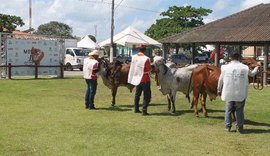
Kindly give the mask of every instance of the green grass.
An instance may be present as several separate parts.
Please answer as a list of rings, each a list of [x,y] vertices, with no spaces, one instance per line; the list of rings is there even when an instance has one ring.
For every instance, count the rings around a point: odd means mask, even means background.
[[[245,121],[246,134],[241,134],[234,132],[229,133],[224,131],[224,104],[219,97],[214,101],[208,101],[207,106],[209,113],[209,117],[205,118],[200,112],[200,118],[195,117],[193,111],[189,109],[190,105],[181,93],[177,93],[176,106],[177,112],[174,116],[167,111],[167,99],[157,89],[154,83],[152,83],[152,100],[148,110],[151,115],[146,117],[133,113],[133,101],[134,93],[129,93],[128,88],[119,87],[115,108],[110,106],[111,100],[111,95],[110,90],[105,87],[100,79],[98,84],[98,88],[95,102],[98,110],[91,111],[84,109],[84,103],[85,83],[83,79],[74,77],[75,78],[57,79],[51,79],[47,78],[35,80],[0,80],[0,155],[64,155],[139,155],[218,155],[241,155],[245,156],[250,155],[269,155],[270,151],[270,108],[269,104],[270,96],[270,88],[266,87],[261,91],[257,91],[250,87],[249,94],[245,109],[246,123]]]

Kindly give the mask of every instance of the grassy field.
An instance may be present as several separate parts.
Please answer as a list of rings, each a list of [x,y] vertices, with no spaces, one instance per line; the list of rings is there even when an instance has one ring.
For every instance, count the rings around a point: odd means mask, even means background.
[[[70,155],[144,155],[239,155],[247,156],[252,155],[265,156],[270,154],[270,88],[265,88],[261,91],[257,91],[250,87],[249,94],[245,109],[245,122],[246,134],[241,134],[234,132],[229,133],[224,131],[224,104],[219,97],[214,101],[209,101],[207,106],[209,113],[209,118],[204,118],[201,112],[199,119],[195,117],[193,111],[189,109],[190,105],[181,93],[177,94],[176,105],[177,113],[173,115],[167,111],[166,98],[157,89],[154,83],[152,83],[152,100],[148,110],[151,115],[146,117],[133,113],[133,102],[134,92],[130,94],[127,88],[119,88],[117,98],[117,106],[113,107],[110,106],[111,96],[110,91],[99,81],[95,104],[98,110],[91,111],[84,108],[84,103],[85,83],[83,79],[74,77],[75,78],[57,79],[17,80],[0,80],[0,155],[28,155],[61,155],[65,156]]]

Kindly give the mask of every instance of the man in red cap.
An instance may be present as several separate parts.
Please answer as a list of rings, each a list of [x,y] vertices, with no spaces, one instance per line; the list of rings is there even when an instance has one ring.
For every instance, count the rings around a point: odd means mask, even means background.
[[[141,113],[141,111],[139,109],[139,103],[142,92],[144,92],[143,105],[142,111],[142,115],[149,115],[147,112],[147,108],[150,102],[151,96],[151,88],[149,72],[151,71],[151,66],[149,57],[145,56],[144,54],[146,50],[146,45],[144,44],[140,44],[138,53],[132,56],[132,58],[131,65],[128,77],[128,83],[132,84],[136,86],[136,91],[134,101],[134,112],[137,113]]]

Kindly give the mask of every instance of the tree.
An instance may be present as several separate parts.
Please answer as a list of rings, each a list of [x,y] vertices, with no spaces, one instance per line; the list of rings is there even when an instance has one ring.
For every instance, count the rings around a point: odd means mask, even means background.
[[[17,26],[23,26],[24,24],[23,19],[22,21],[21,17],[17,16],[2,14],[0,14],[0,32],[6,31],[7,32],[11,32],[15,30]]]
[[[187,30],[191,28],[199,26],[204,24],[202,16],[207,16],[210,12],[211,14],[212,10],[203,8],[202,7],[198,8],[196,8],[189,6],[182,6],[180,7],[176,6],[172,6],[166,11],[161,13],[160,15],[164,17],[160,19],[156,20],[156,23],[151,25],[151,27],[144,33],[147,35],[157,40],[167,37],[171,35],[179,33]]]
[[[43,35],[64,37],[65,38],[75,38],[72,35],[73,30],[72,29],[71,27],[66,24],[60,22],[52,21],[51,22],[44,24],[43,24],[38,27],[36,32],[34,32],[34,34]]]

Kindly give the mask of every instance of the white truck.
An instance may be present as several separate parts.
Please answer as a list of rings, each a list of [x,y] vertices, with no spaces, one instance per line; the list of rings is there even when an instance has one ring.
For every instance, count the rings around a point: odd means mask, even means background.
[[[73,47],[75,48],[66,48],[65,51],[65,70],[70,71],[72,71],[74,69],[80,69],[82,72],[83,68],[83,62],[86,57],[87,57],[89,50],[90,49],[85,49],[79,48]]]
[[[88,53],[94,49],[85,48],[81,48],[77,47],[77,40],[75,39],[65,39],[65,45],[64,60],[65,70],[70,71],[74,69],[80,69],[82,72],[83,68],[83,62],[86,57],[88,57]],[[103,50],[100,50],[100,57],[104,56],[104,54]]]
[[[65,69],[66,70],[70,71],[74,69],[78,69],[82,70],[83,68],[83,59],[87,57],[88,51],[77,47],[77,39],[65,39],[64,42],[64,65],[66,66]]]

